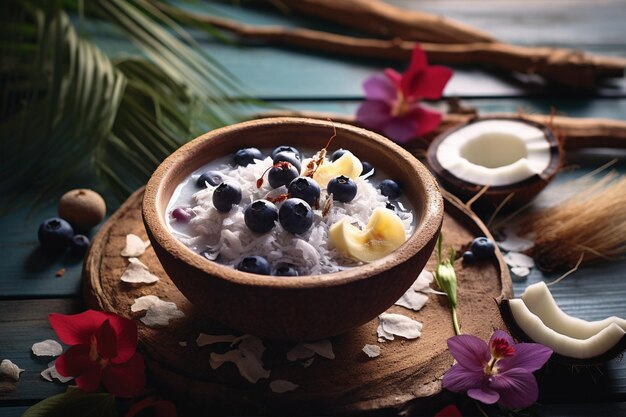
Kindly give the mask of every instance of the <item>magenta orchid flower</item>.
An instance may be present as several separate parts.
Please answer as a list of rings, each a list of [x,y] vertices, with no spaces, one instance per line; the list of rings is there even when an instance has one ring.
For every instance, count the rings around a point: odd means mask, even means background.
[[[503,331],[497,330],[492,336],[488,345],[483,340],[471,335],[461,335],[450,338],[447,343],[450,352],[457,362],[443,377],[443,387],[454,392],[466,393],[470,397],[486,404],[498,403],[503,406],[511,409],[528,407],[538,399],[538,387],[533,372],[541,368],[551,356],[552,350],[540,344],[532,343],[523,343],[515,344],[510,335]]]
[[[357,110],[356,120],[362,126],[382,133],[391,139],[399,143],[405,143],[416,137],[432,131],[440,124],[442,117],[441,113],[419,105],[422,99],[439,99],[447,82],[452,77],[452,72],[449,68],[438,66],[429,66],[426,55],[419,45],[413,51],[410,65],[407,71],[402,74],[390,68],[386,69],[384,75],[375,75],[367,79],[363,85],[366,99]]]

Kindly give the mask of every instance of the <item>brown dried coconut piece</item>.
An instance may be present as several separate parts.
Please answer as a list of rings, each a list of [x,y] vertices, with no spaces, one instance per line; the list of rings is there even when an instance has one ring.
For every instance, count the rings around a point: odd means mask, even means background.
[[[59,216],[66,220],[79,229],[88,230],[100,223],[104,218],[106,211],[106,205],[104,200],[99,194],[92,190],[88,189],[74,189],[64,194],[60,199],[58,208]]]

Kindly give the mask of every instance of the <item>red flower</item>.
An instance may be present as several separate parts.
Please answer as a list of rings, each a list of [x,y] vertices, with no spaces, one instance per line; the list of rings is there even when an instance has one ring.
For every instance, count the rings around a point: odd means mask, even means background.
[[[385,75],[375,75],[367,79],[363,85],[365,92],[366,98],[357,111],[356,119],[358,123],[365,127],[381,132],[396,142],[403,143],[433,130],[440,124],[442,115],[438,112],[419,105],[422,99],[437,99],[441,97],[444,87],[453,74],[449,68],[438,66],[429,66],[424,51],[417,45],[413,52],[411,62],[407,71],[401,74],[390,68],[385,69]]]
[[[108,391],[113,394],[120,397],[132,397],[138,395],[142,390],[145,384],[144,362],[142,356],[136,352],[137,336],[137,328],[135,322],[112,313],[90,310],[74,315],[50,314],[49,319],[51,324],[61,341],[71,347],[56,360],[56,369],[63,376],[70,376],[75,377],[77,386],[85,391],[91,392],[97,389],[101,380]]]
[[[454,405],[448,405],[438,412],[434,417],[462,417],[462,415],[458,408]]]
[[[147,409],[152,409],[153,413],[148,414],[157,417],[177,417],[176,408],[172,402],[164,400],[158,400],[153,395],[136,403],[129,409],[125,417],[136,417],[144,414],[138,414]]]

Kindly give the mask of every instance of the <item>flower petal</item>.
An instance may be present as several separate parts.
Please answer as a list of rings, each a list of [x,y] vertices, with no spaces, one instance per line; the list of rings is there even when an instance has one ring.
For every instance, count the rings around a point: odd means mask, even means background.
[[[471,370],[460,365],[461,364],[456,364],[447,371],[443,378],[442,384],[443,388],[456,392],[463,393],[471,389],[483,386],[485,375],[482,370]]]
[[[397,143],[404,143],[408,142],[416,137],[417,121],[409,117],[398,117],[390,120],[388,124],[380,129],[383,134]]]
[[[483,374],[483,368],[490,358],[490,354],[487,344],[480,338],[470,335],[461,335],[452,337],[447,340],[447,344],[450,352],[460,365],[470,370],[479,371]]]
[[[432,66],[425,69],[411,79],[411,84],[406,88],[410,89],[406,93],[408,97],[419,98],[432,99],[432,100],[441,98],[445,87],[453,74],[452,70],[446,67],[440,66]]]
[[[75,378],[76,384],[78,387],[87,392],[92,392],[98,389],[100,382],[102,373],[102,369],[97,363],[92,361],[93,366],[88,370]]]
[[[140,401],[132,405],[124,417],[134,417],[145,414],[154,415],[157,417],[176,417],[177,415],[175,405],[169,401],[163,400],[157,400],[155,396],[151,396]],[[145,413],[141,411],[152,408],[153,412],[150,414],[149,412]]]
[[[468,396],[485,404],[492,404],[496,402],[500,399],[500,394],[494,390],[484,387],[480,388],[472,389],[467,392]]]
[[[134,397],[141,393],[145,385],[145,364],[142,356],[137,353],[124,363],[118,364],[111,363],[104,369],[102,377],[104,385],[108,391],[116,396],[123,397]]]
[[[97,349],[100,356],[105,359],[109,359],[113,358],[117,356],[116,334],[113,328],[110,323],[109,319],[105,320],[96,333]]]
[[[391,108],[389,104],[383,101],[377,100],[365,100],[359,107],[356,114],[356,122],[362,126],[370,129],[379,131],[392,120],[391,113]]]
[[[492,335],[489,341],[489,346],[491,346],[495,339],[504,339],[509,345],[517,347],[514,341],[510,335],[506,332],[502,330],[496,330]]]
[[[107,316],[111,325],[115,331],[116,337],[117,356],[111,360],[114,363],[122,363],[127,361],[135,354],[138,339],[136,322],[112,313],[105,313]]]
[[[538,399],[538,388],[536,380],[532,373],[522,368],[515,368],[498,374],[489,380],[489,387],[497,391],[500,395],[499,403],[508,408],[524,408],[533,404]]]
[[[540,369],[549,359],[553,352],[550,348],[537,343],[521,343],[515,345],[516,352],[513,357],[501,359],[498,363],[498,368],[501,372],[516,368],[522,368],[530,372]]]
[[[430,109],[426,107],[420,106],[411,110],[410,115],[417,120],[417,126],[415,132],[415,136],[421,136],[432,131],[437,128],[441,122],[442,118],[441,113],[435,110]]]
[[[383,71],[391,83],[394,87],[396,91],[401,91],[401,81],[403,76],[395,70],[391,68],[387,68]]]
[[[379,100],[389,102],[393,102],[397,96],[397,92],[394,86],[388,78],[380,74],[375,74],[364,81],[363,86],[367,100]]]
[[[56,360],[55,365],[59,374],[65,377],[77,377],[86,372],[95,366],[99,366],[96,362],[89,359],[90,345],[79,345],[70,347],[70,348]]]
[[[75,315],[66,315],[55,313],[49,314],[49,320],[53,328],[62,342],[70,346],[84,344],[89,344],[91,336],[95,334],[98,329],[107,318],[107,314],[94,310],[89,310]]]

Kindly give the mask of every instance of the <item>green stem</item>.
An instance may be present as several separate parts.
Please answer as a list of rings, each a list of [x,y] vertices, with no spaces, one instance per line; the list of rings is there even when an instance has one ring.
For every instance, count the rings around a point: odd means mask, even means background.
[[[483,417],[489,417],[489,416],[483,408],[480,402],[476,400],[474,400],[474,402],[477,408]]]
[[[456,308],[454,307],[451,308],[452,312],[452,319],[454,327],[455,334],[457,335],[461,335],[461,332],[458,320]]]

